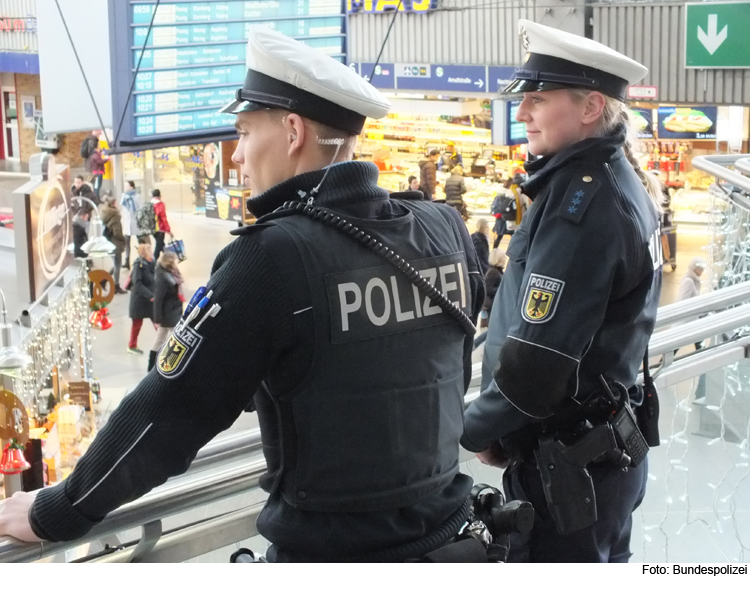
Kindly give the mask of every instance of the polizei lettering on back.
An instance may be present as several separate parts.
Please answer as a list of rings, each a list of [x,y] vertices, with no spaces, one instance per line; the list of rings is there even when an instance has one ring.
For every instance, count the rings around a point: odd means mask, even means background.
[[[362,340],[433,325],[454,321],[404,277],[390,265],[326,276],[326,285],[330,307],[332,343],[341,343]],[[465,259],[462,252],[410,263],[458,308],[466,309],[469,301],[469,285]]]

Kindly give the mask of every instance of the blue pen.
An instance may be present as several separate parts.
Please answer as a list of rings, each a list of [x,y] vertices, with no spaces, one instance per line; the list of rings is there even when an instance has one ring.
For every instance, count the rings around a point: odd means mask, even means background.
[[[209,291],[202,299],[193,309],[188,316],[184,324],[187,325],[195,319],[207,304],[208,304],[213,293],[213,291]]]
[[[205,286],[200,286],[191,299],[185,311],[184,316],[185,317],[190,314],[194,307],[200,302],[201,298],[203,298],[206,293],[207,289]]]

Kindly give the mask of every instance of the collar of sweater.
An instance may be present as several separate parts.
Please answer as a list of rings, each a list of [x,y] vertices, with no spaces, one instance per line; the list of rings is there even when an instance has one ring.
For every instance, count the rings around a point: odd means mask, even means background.
[[[315,198],[315,205],[331,208],[357,201],[370,201],[388,199],[390,193],[377,185],[379,171],[375,163],[364,161],[350,161],[336,164],[327,168],[298,175],[278,184],[262,194],[248,200],[247,207],[255,217],[259,218],[274,211],[288,201],[304,201],[309,198],[310,191],[320,183],[327,169],[328,173]],[[304,192],[304,196],[298,192]]]
[[[525,170],[532,176],[520,186],[524,194],[533,199],[544,189],[551,179],[552,175],[562,168],[584,160],[589,163],[608,161],[616,157],[625,141],[627,132],[626,126],[619,126],[610,136],[588,138],[564,149],[551,157],[542,157],[534,161],[525,163]]]

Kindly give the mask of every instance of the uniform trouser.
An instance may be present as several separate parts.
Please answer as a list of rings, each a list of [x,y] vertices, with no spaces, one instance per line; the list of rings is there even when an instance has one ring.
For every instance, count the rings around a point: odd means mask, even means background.
[[[532,503],[536,513],[534,527],[527,538],[513,540],[509,562],[530,562],[539,563],[562,562],[575,562],[626,563],[631,556],[630,545],[633,511],[640,505],[644,497],[648,471],[646,458],[638,467],[624,471],[606,463],[589,464],[588,468],[594,485],[598,518],[596,523],[575,533],[565,536],[558,534],[554,522],[548,512],[540,475],[535,463],[522,461],[514,463],[502,477],[507,500],[527,500]]]

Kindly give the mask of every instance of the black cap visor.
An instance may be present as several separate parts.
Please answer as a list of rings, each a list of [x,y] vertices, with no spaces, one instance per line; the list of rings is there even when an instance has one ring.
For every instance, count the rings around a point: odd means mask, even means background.
[[[243,88],[237,90],[235,101],[223,108],[221,112],[234,114],[265,109],[283,109],[300,115],[353,135],[361,133],[366,117],[312,93],[282,81],[250,69],[247,73]]]
[[[572,86],[541,80],[536,80],[516,79],[509,84],[501,93],[504,94],[509,94],[531,92],[537,92],[555,90],[566,88],[572,88]]]
[[[503,93],[515,93],[552,90],[564,88],[578,88],[597,91],[620,100],[624,101],[628,84],[626,80],[607,72],[580,64],[564,59],[542,54],[530,53],[525,64],[514,72],[514,81],[505,88]]]
[[[267,109],[270,107],[256,102],[244,100],[240,98],[236,98],[235,100],[228,104],[219,111],[221,113],[227,113],[236,115],[243,112],[249,112]],[[239,95],[242,89],[240,89],[237,94]]]

